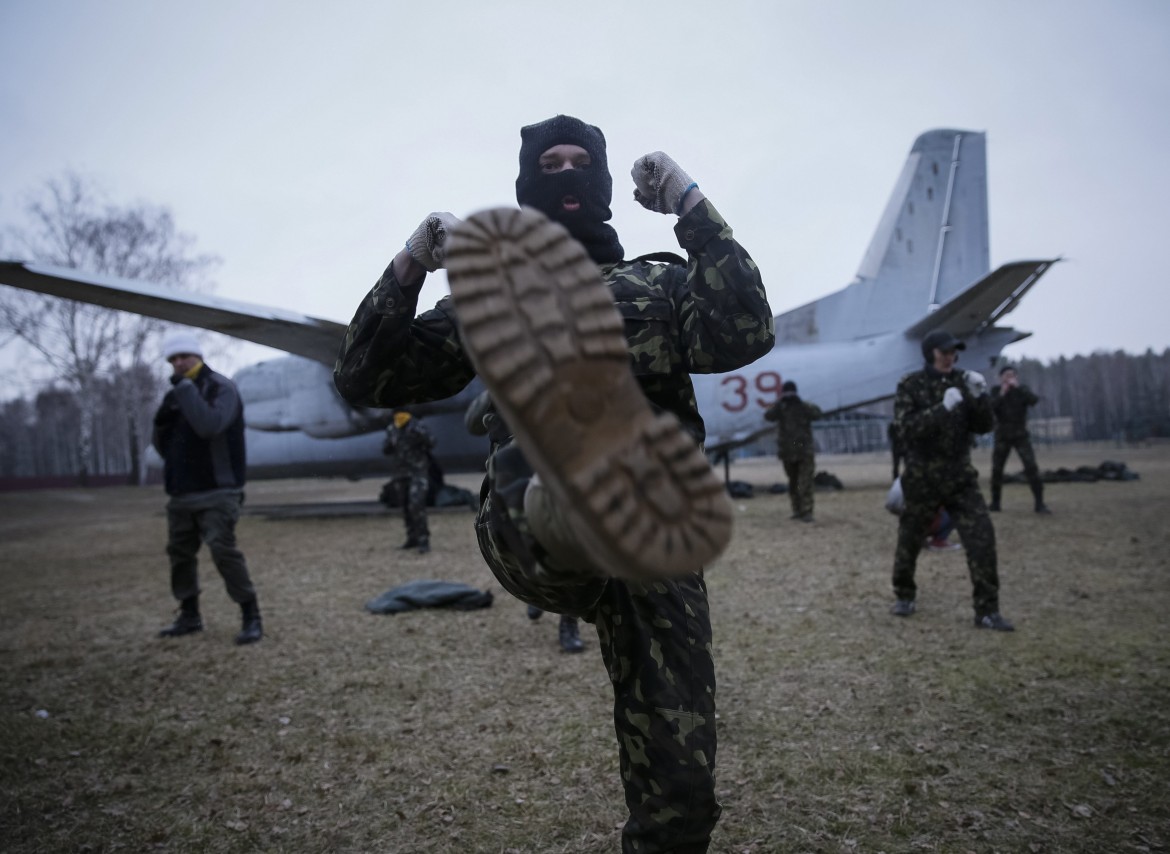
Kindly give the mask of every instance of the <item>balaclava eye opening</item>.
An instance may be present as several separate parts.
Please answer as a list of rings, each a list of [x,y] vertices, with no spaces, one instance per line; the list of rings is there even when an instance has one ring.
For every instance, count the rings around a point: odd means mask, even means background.
[[[559,115],[545,121],[522,128],[516,195],[518,204],[534,208],[565,227],[585,248],[592,259],[598,264],[615,263],[622,260],[624,252],[615,230],[607,224],[611,217],[612,179],[607,164],[605,139],[601,129],[570,116]],[[544,151],[561,144],[577,145],[588,152],[591,161],[588,167],[546,174],[541,171],[539,160]],[[563,201],[566,196],[573,196],[581,206],[576,211],[565,211]]]

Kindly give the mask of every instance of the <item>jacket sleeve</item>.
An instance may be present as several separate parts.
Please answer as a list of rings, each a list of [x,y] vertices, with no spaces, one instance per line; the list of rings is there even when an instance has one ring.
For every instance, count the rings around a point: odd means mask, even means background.
[[[823,419],[824,415],[823,410],[815,404],[805,402],[805,405],[809,420],[812,421]]]
[[[418,290],[401,288],[390,266],[360,304],[348,328],[334,368],[334,382],[341,396],[352,404],[385,408],[442,399],[457,393],[472,380],[474,371],[463,350],[450,297],[445,297],[432,309],[415,316]]]
[[[170,440],[173,430],[173,426],[179,411],[172,391],[168,391],[154,417],[151,444],[161,456],[166,457],[166,448]]]
[[[704,200],[678,220],[674,229],[680,245],[689,255],[684,279],[680,271],[672,289],[688,371],[694,373],[718,373],[737,369],[751,363],[771,350],[775,341],[773,316],[758,268],[746,250],[734,239],[731,229],[709,200]]]
[[[895,422],[901,439],[905,446],[912,447],[932,433],[936,432],[944,427],[950,414],[943,405],[941,399],[932,403],[924,401],[916,388],[915,375],[910,375],[899,382],[895,397]]]
[[[185,378],[176,384],[172,392],[183,417],[200,438],[209,439],[225,432],[237,416],[241,405],[238,393],[233,383],[224,378],[214,375],[204,381],[204,391],[193,381]]]
[[[992,431],[995,426],[995,419],[989,394],[976,397],[965,396],[968,422],[968,428],[972,433],[983,434]]]

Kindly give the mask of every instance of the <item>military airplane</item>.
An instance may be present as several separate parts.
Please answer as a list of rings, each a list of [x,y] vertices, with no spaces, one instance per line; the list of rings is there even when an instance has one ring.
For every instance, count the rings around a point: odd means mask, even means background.
[[[921,134],[914,143],[853,282],[842,289],[776,317],[776,345],[769,354],[735,373],[693,376],[700,409],[708,428],[707,451],[718,452],[747,442],[773,429],[763,421],[763,411],[778,399],[784,378],[797,378],[802,396],[831,414],[891,398],[901,375],[921,367],[920,341],[930,330],[945,329],[966,342],[964,364],[987,369],[1003,348],[1032,334],[997,324],[1058,259],[1015,261],[990,270],[985,133],[941,128]],[[291,353],[240,369],[234,377],[245,403],[250,477],[381,474],[381,435],[391,413],[354,407],[343,401],[333,386],[331,372],[346,325],[289,311],[26,262],[5,261],[0,263],[1,284],[212,330]],[[436,432],[438,462],[447,471],[482,470],[487,443],[464,430],[462,413],[481,388],[477,380],[453,398],[410,408]]]

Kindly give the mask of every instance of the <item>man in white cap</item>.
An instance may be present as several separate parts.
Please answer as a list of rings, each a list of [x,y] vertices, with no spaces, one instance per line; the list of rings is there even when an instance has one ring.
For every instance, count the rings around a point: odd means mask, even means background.
[[[226,377],[211,370],[202,360],[202,349],[197,338],[188,331],[170,333],[163,342],[163,355],[173,370],[171,386],[155,416],[152,443],[164,460],[164,483],[167,494],[168,544],[172,591],[180,606],[176,622],[160,631],[160,637],[177,637],[201,631],[203,627],[198,601],[197,553],[202,542],[206,542],[230,597],[242,608],[242,629],[235,638],[236,644],[250,644],[262,639],[262,625],[255,592],[243,554],[236,545],[235,528],[243,501],[246,465],[243,406],[236,386]]]

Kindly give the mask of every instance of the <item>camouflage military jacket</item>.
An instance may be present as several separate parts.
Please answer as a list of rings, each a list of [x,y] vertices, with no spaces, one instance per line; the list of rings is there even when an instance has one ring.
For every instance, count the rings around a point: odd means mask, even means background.
[[[417,418],[413,418],[400,428],[391,423],[387,428],[382,450],[389,458],[391,478],[399,478],[428,475],[429,452],[435,446],[435,441],[430,431]]]
[[[812,421],[822,418],[822,410],[814,404],[808,403],[795,396],[783,396],[765,412],[765,420],[777,422],[778,432],[778,456],[783,460],[797,460],[814,455],[814,445],[812,429]]]
[[[991,400],[996,422],[995,434],[997,438],[1011,439],[1022,438],[1029,436],[1026,425],[1028,414],[1028,408],[1037,404],[1040,399],[1026,386],[1020,385],[1003,394],[1000,386],[993,387],[991,391]]]
[[[944,375],[928,365],[924,370],[905,375],[899,383],[895,398],[895,423],[905,448],[907,473],[912,469],[927,470],[945,477],[973,474],[975,469],[969,464],[972,434],[988,433],[994,426],[989,395],[974,396],[968,389],[963,371],[956,370]],[[950,412],[943,404],[944,394],[949,387],[959,388],[963,396],[962,402]]]
[[[721,373],[746,366],[770,350],[774,342],[773,318],[756,264],[732,236],[732,230],[706,199],[678,220],[674,230],[680,245],[688,254],[687,264],[626,261],[600,268],[623,318],[633,371],[652,406],[675,413],[698,442],[706,436],[689,373]],[[460,338],[451,297],[444,297],[434,308],[415,315],[418,292],[402,288],[389,266],[362,302],[349,326],[334,371],[335,385],[350,403],[376,407],[389,407],[446,398],[463,389],[475,375]]]

